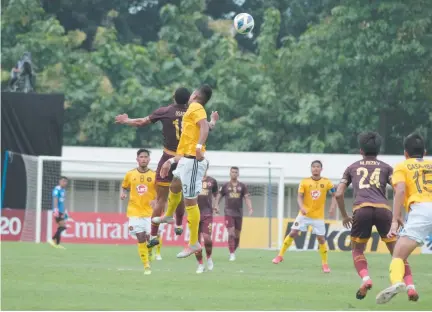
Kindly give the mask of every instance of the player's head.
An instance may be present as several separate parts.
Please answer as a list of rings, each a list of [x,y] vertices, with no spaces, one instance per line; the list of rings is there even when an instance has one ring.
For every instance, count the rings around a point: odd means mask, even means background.
[[[188,104],[189,99],[191,95],[190,91],[187,89],[183,87],[176,89],[175,93],[174,94],[174,99],[175,103],[180,105],[184,105]]]
[[[314,160],[311,164],[311,172],[313,176],[320,176],[323,168],[322,163],[320,160]]]
[[[197,102],[203,105],[203,106],[211,99],[212,95],[212,89],[209,85],[205,84],[206,85],[203,85],[199,88],[194,91],[190,97],[189,102],[189,103],[196,102]]]
[[[374,132],[362,132],[358,137],[358,142],[360,149],[360,151],[361,155],[366,156],[374,156],[376,157],[379,153],[381,146],[382,142],[382,138],[381,137],[378,133]]]
[[[413,133],[409,135],[404,139],[404,154],[407,159],[410,158],[423,158],[423,157],[426,153],[425,147],[425,143],[423,138],[420,134],[416,133]]]
[[[68,183],[68,178],[65,176],[61,176],[59,180],[59,184],[62,188],[66,188],[66,187]]]
[[[150,151],[146,149],[142,148],[137,151],[137,160],[136,158],[139,167],[143,168],[143,169],[147,167],[150,161]]]
[[[237,179],[239,175],[239,168],[235,166],[234,166],[230,168],[230,176],[231,180],[237,180]]]

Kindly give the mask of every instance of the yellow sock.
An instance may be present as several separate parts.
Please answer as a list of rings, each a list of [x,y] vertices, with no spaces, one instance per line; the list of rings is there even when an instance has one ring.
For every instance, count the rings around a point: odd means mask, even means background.
[[[294,240],[294,238],[288,235],[285,239],[283,243],[282,247],[279,253],[279,256],[283,256],[287,250],[291,245]]]
[[[176,209],[182,198],[182,194],[181,192],[177,193],[172,193],[174,192],[169,191],[168,203],[167,208],[165,215],[166,216],[172,217],[173,216]]]
[[[159,255],[160,255],[160,253],[162,245],[162,239],[158,234],[157,238],[158,236],[159,243],[160,244],[156,245],[156,254]]]
[[[328,255],[327,244],[325,243],[323,244],[319,244],[319,252],[322,260],[322,264],[328,264]]]
[[[190,231],[190,236],[189,245],[193,245],[197,243],[198,241],[198,234],[200,218],[200,211],[198,206],[197,204],[195,205],[186,207],[187,215],[188,226]]]
[[[392,285],[403,282],[403,278],[405,273],[405,266],[404,261],[400,258],[393,258],[391,262],[389,270],[390,280]]]
[[[147,247],[147,243],[138,243],[138,252],[142,262],[145,268],[149,268],[150,267],[149,258],[149,250]]]

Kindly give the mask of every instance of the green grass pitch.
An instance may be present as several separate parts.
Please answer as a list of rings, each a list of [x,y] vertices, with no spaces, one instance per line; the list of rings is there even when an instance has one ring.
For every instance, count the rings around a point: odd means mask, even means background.
[[[236,262],[229,262],[227,249],[215,249],[214,254],[215,270],[197,275],[195,258],[179,259],[174,258],[180,248],[163,248],[163,261],[153,262],[153,274],[145,277],[135,246],[87,245],[66,244],[67,250],[52,249],[48,244],[17,243],[1,242],[1,310],[429,310],[432,306],[432,256],[424,255],[412,256],[410,260],[420,299],[417,303],[408,302],[406,295],[402,294],[387,305],[380,306],[375,304],[375,297],[378,291],[388,285],[388,275],[389,255],[368,254],[370,272],[374,282],[374,287],[363,301],[354,299],[360,280],[354,270],[350,253],[334,252],[329,254],[329,263],[333,271],[328,274],[321,273],[319,255],[315,252],[288,252],[283,263],[276,265],[270,263],[276,252],[261,250],[238,250]]]

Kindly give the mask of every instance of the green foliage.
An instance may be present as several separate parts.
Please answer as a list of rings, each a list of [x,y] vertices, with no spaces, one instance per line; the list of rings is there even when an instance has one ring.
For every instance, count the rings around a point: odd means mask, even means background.
[[[207,111],[218,110],[221,118],[217,128],[209,137],[209,148],[240,151],[352,153],[357,151],[356,135],[363,130],[377,130],[384,138],[383,152],[400,154],[402,138],[413,130],[421,132],[432,146],[432,35],[432,2],[426,0],[365,2],[354,0],[337,1],[251,0],[236,3],[198,0],[124,1],[115,0],[61,1],[11,0],[2,3],[2,84],[7,83],[8,73],[24,51],[31,51],[36,67],[38,92],[65,92],[65,144],[71,145],[160,147],[162,142],[158,126],[135,129],[113,124],[114,116],[126,112],[132,117],[145,117],[159,106],[170,104],[173,91],[181,85],[192,89],[203,83],[210,83],[215,89],[213,100],[208,104]],[[255,19],[254,40],[234,34],[227,13],[251,12]]]

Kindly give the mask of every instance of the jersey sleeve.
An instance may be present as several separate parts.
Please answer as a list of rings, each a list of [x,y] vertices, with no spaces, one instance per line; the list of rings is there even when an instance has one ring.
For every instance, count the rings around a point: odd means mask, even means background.
[[[406,174],[405,167],[402,162],[401,164],[398,164],[394,169],[392,177],[392,182],[393,186],[395,186],[399,183],[405,183],[406,181]]]
[[[127,172],[123,180],[122,184],[122,188],[125,189],[130,189],[130,174],[128,173]]]
[[[160,107],[154,111],[149,115],[149,118],[152,123],[155,123],[165,117],[165,113],[166,109],[164,107]]]
[[[60,196],[60,192],[57,187],[55,187],[52,192],[52,197],[55,198],[59,198]]]
[[[245,197],[250,195],[247,187],[244,183],[242,186],[242,196]]]
[[[213,181],[212,191],[213,195],[217,195],[218,191],[218,184],[216,180]]]
[[[225,196],[226,194],[226,187],[225,189],[226,184],[225,184],[221,186],[220,185],[219,193],[221,196]]]
[[[299,183],[298,193],[303,194],[305,193],[305,185],[304,181],[301,181],[300,185]]]
[[[346,184],[348,187],[352,182],[350,171],[351,167],[348,167],[344,172],[343,176],[340,182],[341,183]]]
[[[327,191],[331,193],[331,194],[336,192],[336,189],[334,184],[329,180],[327,183]]]
[[[192,116],[194,123],[196,124],[200,121],[204,119],[207,119],[207,115],[206,112],[202,106],[200,104],[200,106],[196,108],[197,109],[193,111]]]

